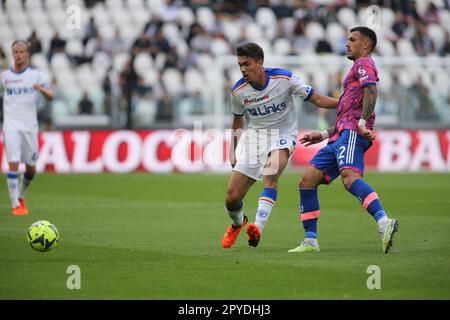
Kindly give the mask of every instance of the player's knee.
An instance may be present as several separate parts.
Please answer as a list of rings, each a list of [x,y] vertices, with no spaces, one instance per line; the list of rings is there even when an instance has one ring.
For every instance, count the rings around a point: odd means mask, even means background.
[[[242,199],[242,197],[240,193],[238,191],[229,189],[227,192],[227,196],[225,202],[226,207],[228,208],[232,208],[237,206],[241,203]]]
[[[353,183],[359,176],[350,172],[351,173],[342,171],[341,174],[341,179],[344,186],[347,190],[348,190]]]
[[[277,187],[278,182],[278,178],[275,176],[265,176],[263,180],[264,186],[264,187],[269,188],[271,188],[276,189]]]
[[[299,188],[314,188],[318,186],[318,183],[317,183],[312,175],[305,174],[300,180],[299,183]]]

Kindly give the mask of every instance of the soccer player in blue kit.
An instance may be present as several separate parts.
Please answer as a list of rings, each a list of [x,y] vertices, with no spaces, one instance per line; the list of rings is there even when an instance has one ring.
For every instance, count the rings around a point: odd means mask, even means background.
[[[298,135],[297,120],[293,98],[293,94],[322,108],[337,108],[338,99],[322,95],[317,92],[289,70],[278,68],[264,68],[264,51],[255,43],[246,43],[237,48],[237,61],[243,76],[233,87],[231,97],[231,108],[233,115],[232,127],[233,135],[230,153],[233,170],[228,185],[225,206],[232,222],[223,236],[222,243],[222,248],[230,248],[235,242],[240,231],[247,224],[248,219],[243,210],[243,200],[248,191],[256,181],[263,180],[263,189],[259,198],[255,221],[247,226],[248,244],[254,247],[258,245],[262,231],[270,215],[277,198],[277,185],[279,178],[286,166],[290,156],[294,150]],[[245,125],[245,112],[249,117],[248,126],[239,139],[237,132],[242,132]]]

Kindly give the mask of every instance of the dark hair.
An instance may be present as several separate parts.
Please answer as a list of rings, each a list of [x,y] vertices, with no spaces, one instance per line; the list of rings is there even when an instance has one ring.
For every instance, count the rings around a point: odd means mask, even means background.
[[[255,43],[246,43],[237,47],[236,52],[237,56],[244,56],[252,58],[256,60],[264,60],[264,54],[263,50],[260,46]]]
[[[17,40],[13,42],[11,46],[12,50],[16,44],[21,43],[25,45],[28,53],[29,51],[30,53],[30,45],[28,41],[22,40]]]
[[[371,52],[375,49],[377,42],[377,37],[375,32],[371,29],[367,27],[361,26],[359,27],[355,27],[350,30],[350,32],[359,32],[370,39],[372,45]]]

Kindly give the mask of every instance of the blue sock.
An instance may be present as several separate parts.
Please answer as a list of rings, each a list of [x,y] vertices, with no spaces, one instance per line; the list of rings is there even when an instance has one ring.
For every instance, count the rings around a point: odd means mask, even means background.
[[[300,210],[301,214],[300,216],[305,232],[305,238],[317,238],[317,222],[320,215],[318,196],[317,189],[304,189],[300,188]]]
[[[360,178],[353,182],[348,191],[358,198],[361,203],[371,216],[377,221],[386,215],[377,194],[373,188],[366,182]]]

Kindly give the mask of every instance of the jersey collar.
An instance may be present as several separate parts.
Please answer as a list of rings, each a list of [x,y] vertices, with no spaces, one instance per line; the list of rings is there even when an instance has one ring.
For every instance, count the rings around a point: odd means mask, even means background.
[[[251,83],[250,84],[255,90],[262,91],[266,88],[269,83],[270,79],[270,77],[269,73],[267,69],[263,69],[265,70],[266,78],[265,84],[262,86],[258,86]]]
[[[17,72],[19,71],[15,71],[13,67],[10,67],[10,71],[14,73],[15,74],[21,74],[26,71],[29,67],[28,65],[27,67],[23,69],[24,70]]]

